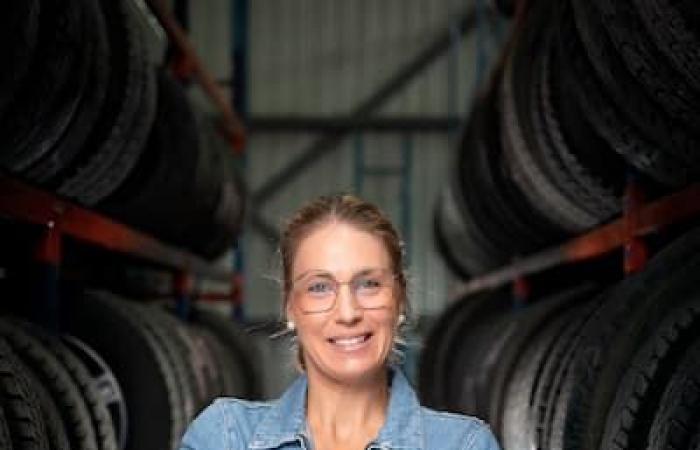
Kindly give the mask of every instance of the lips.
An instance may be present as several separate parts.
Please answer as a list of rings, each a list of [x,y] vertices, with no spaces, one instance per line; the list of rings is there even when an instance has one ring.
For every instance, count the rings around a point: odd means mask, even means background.
[[[371,337],[373,333],[364,333],[356,335],[348,336],[340,336],[329,338],[328,341],[333,344],[342,348],[351,349],[361,346],[368,341]]]

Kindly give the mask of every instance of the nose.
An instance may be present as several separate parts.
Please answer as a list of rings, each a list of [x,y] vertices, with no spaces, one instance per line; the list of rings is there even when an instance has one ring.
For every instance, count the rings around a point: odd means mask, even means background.
[[[355,323],[361,320],[362,316],[362,309],[358,303],[350,284],[340,285],[337,293],[336,304],[336,320],[338,323],[349,324]]]

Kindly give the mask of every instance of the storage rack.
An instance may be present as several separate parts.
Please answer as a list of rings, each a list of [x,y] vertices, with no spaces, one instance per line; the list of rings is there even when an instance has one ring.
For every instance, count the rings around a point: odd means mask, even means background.
[[[556,266],[589,260],[606,254],[621,247],[625,247],[624,270],[628,274],[642,270],[646,261],[646,251],[641,238],[657,231],[666,226],[700,215],[700,183],[694,183],[687,188],[644,205],[642,203],[641,194],[638,186],[630,184],[625,192],[623,214],[620,218],[591,230],[560,245],[542,250],[482,276],[478,276],[458,285],[454,290],[452,298],[461,298],[480,291],[497,287],[514,281],[516,290],[523,290],[523,278],[527,276]]]
[[[102,215],[61,199],[54,195],[0,173],[0,217],[12,220],[45,227],[41,239],[37,246],[36,258],[42,262],[59,266],[62,259],[62,243],[64,235],[103,249],[137,257],[172,270],[176,275],[174,279],[174,292],[182,294],[189,289],[189,276],[198,275],[214,280],[235,283],[232,272],[214,265],[201,258],[179,248],[163,243],[151,236],[114,221]],[[215,294],[203,294],[207,297],[216,298]]]
[[[106,250],[136,257],[167,269],[173,272],[172,293],[177,300],[190,299],[192,295],[193,276],[229,283],[231,287],[229,293],[211,292],[197,293],[197,298],[207,300],[223,300],[238,304],[241,299],[242,278],[231,270],[217,266],[189,252],[172,245],[166,244],[151,236],[92,211],[62,199],[51,193],[29,185],[9,175],[0,173],[0,217],[21,223],[37,225],[44,227],[42,235],[33,255],[37,261],[58,268],[63,257],[62,243],[65,236]],[[205,93],[221,115],[220,130],[236,153],[242,152],[245,145],[245,129],[226,95],[202,62],[185,32],[161,0],[145,0],[149,7],[167,34],[169,41],[176,49],[176,66],[187,70],[201,86]]]

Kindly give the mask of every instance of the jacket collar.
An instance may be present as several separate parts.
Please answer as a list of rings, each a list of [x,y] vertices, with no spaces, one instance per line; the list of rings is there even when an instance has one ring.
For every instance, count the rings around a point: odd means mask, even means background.
[[[386,421],[375,440],[367,448],[388,449],[423,449],[423,434],[420,407],[417,397],[408,381],[398,368],[390,368],[391,389]],[[303,374],[290,386],[280,399],[275,402],[256,427],[249,445],[249,449],[275,449],[280,447],[284,444],[305,439],[309,442],[310,438],[307,431],[305,412],[307,385],[307,377]]]

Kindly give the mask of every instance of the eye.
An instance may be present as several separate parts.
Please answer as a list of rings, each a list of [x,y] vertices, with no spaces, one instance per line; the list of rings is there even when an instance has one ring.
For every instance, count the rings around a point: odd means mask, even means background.
[[[381,288],[382,284],[381,279],[374,277],[363,277],[357,280],[356,285],[358,289],[367,290],[375,290]]]
[[[306,292],[317,295],[322,294],[326,294],[333,291],[333,287],[331,282],[327,280],[315,280],[308,283],[306,288]]]

